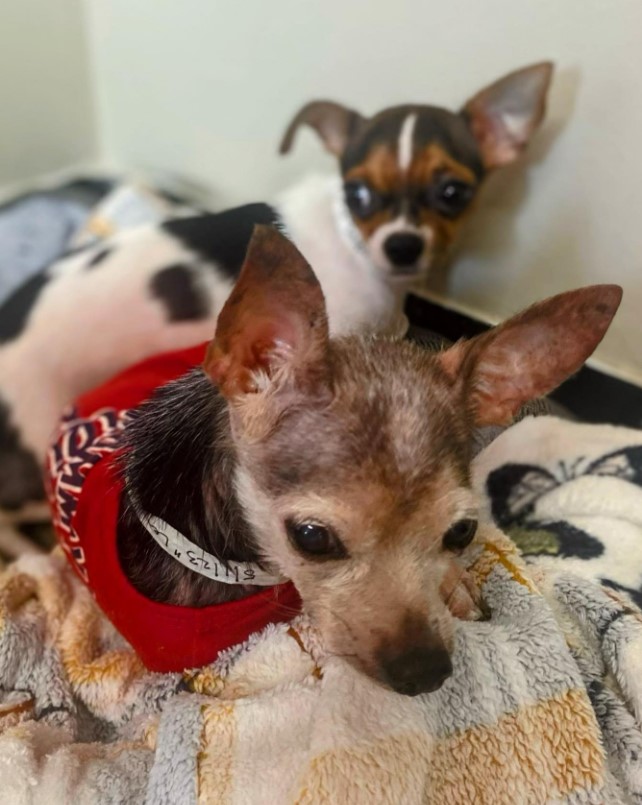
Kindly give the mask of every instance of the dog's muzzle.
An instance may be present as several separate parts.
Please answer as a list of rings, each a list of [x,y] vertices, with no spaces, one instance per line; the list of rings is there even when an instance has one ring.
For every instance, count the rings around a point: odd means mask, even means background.
[[[438,648],[417,646],[401,653],[383,659],[382,667],[384,680],[395,692],[408,696],[415,696],[437,690],[452,673],[453,669],[449,654],[443,646]]]
[[[383,242],[383,250],[386,256],[398,274],[407,274],[416,273],[417,269],[417,263],[422,254],[425,244],[423,238],[418,235],[411,233],[398,232],[391,235]]]

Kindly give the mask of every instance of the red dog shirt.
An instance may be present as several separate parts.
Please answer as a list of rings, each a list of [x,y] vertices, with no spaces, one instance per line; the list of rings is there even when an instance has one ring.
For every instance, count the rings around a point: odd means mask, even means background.
[[[116,530],[122,485],[113,457],[128,419],[128,411],[148,398],[157,387],[178,377],[202,363],[207,345],[154,357],[127,370],[98,388],[82,396],[64,418],[56,439],[47,456],[47,476],[55,529],[72,567],[89,588],[104,613],[137,652],[149,671],[178,672],[214,661],[219,652],[244,640],[270,623],[287,621],[300,606],[299,596],[291,583],[275,586],[236,601],[199,608],[170,605],[151,601],[133,587],[122,570],[117,553]]]

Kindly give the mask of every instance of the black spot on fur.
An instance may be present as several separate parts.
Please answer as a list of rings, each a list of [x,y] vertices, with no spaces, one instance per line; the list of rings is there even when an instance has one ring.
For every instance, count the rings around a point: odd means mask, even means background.
[[[29,316],[44,288],[50,280],[50,276],[45,272],[40,272],[29,279],[8,298],[0,308],[0,344],[17,338],[25,328]]]
[[[101,264],[113,251],[113,248],[105,247],[97,252],[87,263],[85,267],[88,271],[89,270]]]
[[[169,321],[174,322],[200,320],[209,316],[209,301],[206,292],[199,284],[198,273],[188,265],[176,264],[158,271],[150,280],[150,290],[152,297],[159,300],[165,307]]]
[[[44,499],[44,489],[40,466],[33,453],[22,445],[18,431],[10,421],[9,411],[5,403],[0,402],[0,508],[8,510],[15,510],[32,501],[38,501]]]
[[[280,220],[275,210],[267,204],[255,203],[234,208],[217,214],[207,214],[168,221],[161,225],[163,230],[180,240],[186,247],[213,263],[230,279],[235,279],[240,271],[254,227],[256,224],[277,225]]]

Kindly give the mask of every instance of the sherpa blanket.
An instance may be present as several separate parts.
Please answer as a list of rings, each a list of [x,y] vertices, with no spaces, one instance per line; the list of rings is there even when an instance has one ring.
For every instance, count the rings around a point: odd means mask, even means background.
[[[621,427],[578,424],[548,417],[536,420],[531,418],[508,430],[477,459],[476,466],[477,486],[483,500],[488,502],[487,512],[502,530],[512,538],[529,564],[572,572],[627,594],[642,608],[642,432]]]
[[[307,619],[268,629],[223,656],[211,666],[177,675],[150,675],[97,610],[86,588],[74,577],[62,555],[22,557],[0,577],[0,803],[248,803],[404,803],[516,805],[530,803],[642,803],[642,615],[623,594],[595,583],[585,563],[583,576],[568,571],[564,561],[524,563],[512,542],[487,519],[466,557],[492,611],[491,621],[458,625],[453,675],[438,692],[410,699],[379,688],[338,659],[327,655]],[[605,456],[641,442],[637,432],[585,427],[541,418],[525,421],[500,438],[476,459],[475,483],[482,490],[492,489],[503,466],[526,465],[554,475],[561,489],[568,481],[553,471],[561,460],[565,466],[594,466],[599,443]],[[518,506],[522,491],[486,501],[489,510],[520,518],[519,528],[551,534],[560,541],[564,522],[605,544],[620,521],[640,529],[638,498],[613,485],[603,491],[609,504],[597,512],[580,487],[566,497],[560,492],[557,507]],[[515,489],[514,474],[501,490]]]

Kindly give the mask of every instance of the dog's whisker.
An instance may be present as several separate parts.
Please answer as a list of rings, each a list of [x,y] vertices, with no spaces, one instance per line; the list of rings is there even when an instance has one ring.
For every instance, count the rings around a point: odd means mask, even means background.
[[[275,611],[277,611],[282,614],[290,616],[292,618],[299,616],[301,614],[301,610],[287,605],[281,604],[276,600],[272,605]]]

